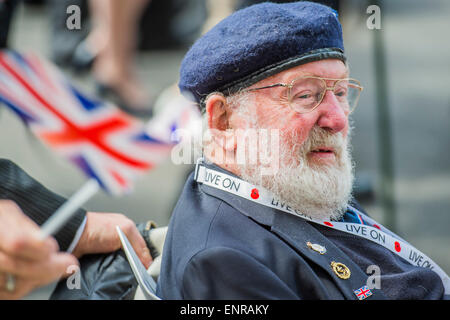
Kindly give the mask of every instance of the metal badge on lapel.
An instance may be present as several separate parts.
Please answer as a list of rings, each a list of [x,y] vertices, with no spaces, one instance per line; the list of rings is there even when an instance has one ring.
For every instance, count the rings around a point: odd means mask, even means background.
[[[321,254],[325,254],[326,253],[326,249],[325,247],[318,244],[312,244],[312,243],[308,241],[306,244],[308,248],[309,248]]]
[[[333,261],[332,260],[331,265],[333,271],[339,278],[344,279],[349,279],[351,274],[350,270],[349,269],[345,264]]]

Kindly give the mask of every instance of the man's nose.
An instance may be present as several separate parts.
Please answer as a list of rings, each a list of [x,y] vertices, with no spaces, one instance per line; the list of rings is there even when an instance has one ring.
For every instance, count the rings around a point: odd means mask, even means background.
[[[334,133],[340,132],[346,128],[348,124],[348,115],[341,106],[339,102],[333,92],[329,90],[327,90],[323,99],[321,103],[317,109],[319,112],[319,117],[317,121],[317,125]]]

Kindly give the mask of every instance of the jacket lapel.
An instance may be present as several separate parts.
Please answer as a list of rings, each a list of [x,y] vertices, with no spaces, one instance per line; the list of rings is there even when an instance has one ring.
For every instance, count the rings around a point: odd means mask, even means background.
[[[335,245],[306,221],[293,215],[280,212],[276,213],[271,230],[292,246],[302,254],[319,266],[326,272],[327,272],[344,295],[346,299],[356,300],[357,298],[353,291],[366,285],[368,277],[352,260]],[[342,279],[333,271],[332,262],[338,262],[347,266],[351,273],[349,279]],[[326,248],[326,254],[321,254],[311,249],[307,246],[308,242],[321,245]],[[372,290],[372,299],[386,299],[380,290]]]

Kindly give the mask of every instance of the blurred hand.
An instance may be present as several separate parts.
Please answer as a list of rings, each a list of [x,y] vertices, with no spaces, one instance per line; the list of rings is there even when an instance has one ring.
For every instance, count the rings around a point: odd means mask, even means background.
[[[67,276],[66,272],[69,267],[73,265],[78,266],[78,260],[71,254],[58,252],[59,248],[55,239],[50,237],[44,240],[40,240],[40,231],[39,226],[23,213],[19,207],[13,201],[5,200],[0,200],[0,299],[19,299],[38,287],[46,285],[57,280],[62,276]],[[10,293],[6,288],[8,274],[15,278],[15,289]]]
[[[110,213],[105,213],[87,212],[87,218],[86,225],[82,235],[73,253],[77,258],[85,254],[112,252],[121,248],[121,243],[118,234],[116,230],[116,226],[119,226],[130,242],[144,266],[148,268],[152,262],[152,258],[144,240],[140,234],[134,222],[122,214]]]

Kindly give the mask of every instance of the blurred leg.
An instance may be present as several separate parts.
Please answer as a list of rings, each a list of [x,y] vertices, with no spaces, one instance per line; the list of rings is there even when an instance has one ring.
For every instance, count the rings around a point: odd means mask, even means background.
[[[1,48],[5,48],[7,47],[7,43],[10,26],[13,14],[14,14],[14,10],[18,1],[16,0],[0,0],[0,50]]]
[[[96,56],[105,49],[107,42],[109,38],[109,30],[108,26],[110,22],[110,11],[108,2],[111,0],[89,0],[89,10],[91,18],[92,23],[92,27],[88,37],[86,38],[86,42],[89,47],[91,53]]]
[[[94,73],[96,78],[102,83],[114,89],[119,96],[131,107],[138,108],[145,108],[148,101],[147,95],[136,75],[134,71],[135,56],[139,23],[140,17],[149,0],[135,0],[131,1],[121,0],[91,0],[94,18],[98,23],[97,35],[93,34],[93,42],[102,45],[100,52],[94,63]],[[101,39],[95,41],[95,37],[106,39],[106,41],[103,45]]]

